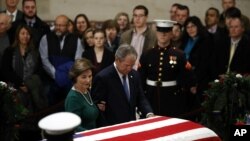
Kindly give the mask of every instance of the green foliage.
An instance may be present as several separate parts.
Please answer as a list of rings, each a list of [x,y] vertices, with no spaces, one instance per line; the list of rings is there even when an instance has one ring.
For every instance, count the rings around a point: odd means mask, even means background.
[[[1,114],[2,114],[0,118],[1,122],[5,127],[3,128],[8,128],[9,130],[6,136],[8,136],[12,137],[11,141],[12,140],[14,140],[13,138],[16,138],[18,133],[18,131],[17,129],[19,121],[25,118],[29,113],[29,112],[25,106],[19,101],[18,92],[17,90],[12,87],[9,86],[5,83],[0,81],[0,106]]]
[[[240,74],[228,73],[220,78],[220,80],[216,80],[212,82],[209,89],[205,92],[206,98],[205,102],[203,104],[205,111],[202,117],[202,123],[209,127],[222,137],[226,139],[228,136],[230,125],[235,124],[245,124],[245,114],[249,111],[250,107],[250,76],[241,76]]]

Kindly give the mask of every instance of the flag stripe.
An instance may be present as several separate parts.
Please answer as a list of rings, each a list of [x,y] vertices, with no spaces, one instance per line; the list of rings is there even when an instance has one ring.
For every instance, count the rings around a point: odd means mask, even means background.
[[[199,128],[202,126],[191,122],[183,122],[185,123],[173,124],[175,125],[166,126],[159,128],[155,127],[157,128],[151,130],[145,131],[143,131],[139,133],[134,133],[122,136],[120,136],[113,138],[105,139],[101,141],[120,141],[137,140],[147,140],[157,138],[164,136],[166,136],[181,132],[191,129]]]
[[[74,135],[74,141],[87,141],[85,140],[92,141],[96,140],[105,141],[116,141],[139,140],[144,140],[157,141],[161,140],[168,141],[185,141],[189,140],[202,141],[221,141],[219,137],[211,130],[197,123],[192,122],[187,120],[176,118],[164,117],[160,116],[156,116],[156,117],[124,123],[100,128],[82,132],[78,133]]]
[[[97,134],[86,136],[84,136],[86,134],[83,134],[83,138],[87,137],[88,138],[93,138],[97,140],[101,140],[115,137],[120,136],[121,136],[134,133],[145,132],[149,130],[152,130],[156,128],[159,128],[167,126],[174,125],[179,123],[188,122],[187,120],[179,119],[175,118],[172,118],[168,119],[155,122],[153,122],[145,124],[134,126],[129,127],[116,130],[104,132]]]
[[[150,140],[148,141],[157,141],[162,140],[167,141],[171,140],[172,141],[188,141],[192,140],[201,141],[220,141],[220,139],[214,132],[207,128],[203,127],[201,128],[193,129],[177,133],[170,135],[164,136]],[[211,140],[212,139],[214,140]]]
[[[97,129],[96,129],[89,131],[80,132],[79,134],[81,134],[83,136],[88,136],[96,134],[105,132],[110,131],[108,132],[120,129],[125,128],[141,125],[154,122],[162,121],[170,118],[168,117],[156,116],[156,117],[144,119],[139,121],[140,122],[136,121],[133,121],[117,125],[110,126]],[[77,137],[80,137],[78,134]]]

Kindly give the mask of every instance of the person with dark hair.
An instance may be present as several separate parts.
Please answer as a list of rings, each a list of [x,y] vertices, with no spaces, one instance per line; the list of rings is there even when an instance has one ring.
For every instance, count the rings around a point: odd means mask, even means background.
[[[190,14],[190,12],[188,6],[184,5],[179,5],[177,6],[176,17],[176,21],[182,25],[184,25],[185,21],[186,21]]]
[[[237,17],[230,19],[229,26],[229,36],[227,36],[226,40],[223,45],[219,48],[216,49],[215,54],[215,58],[213,58],[213,66],[215,74],[214,75],[215,79],[228,72],[231,72],[243,74],[249,74],[250,72],[250,65],[248,60],[250,59],[250,50],[249,46],[250,42],[249,37],[244,34],[245,29],[244,28],[244,22],[242,18]]]
[[[86,30],[86,29],[90,28],[90,23],[88,17],[84,14],[79,14],[75,17],[74,22],[74,29],[75,31],[74,32],[79,36],[77,37],[82,38],[83,35]]]
[[[134,69],[136,69],[139,67],[140,67],[139,59],[142,53],[146,51],[151,48],[154,44],[156,40],[156,36],[154,31],[149,27],[147,26],[148,10],[145,6],[141,5],[138,5],[134,7],[133,12],[133,18],[132,23],[133,21],[134,28],[131,29],[123,33],[120,40],[120,44],[126,43],[129,44],[135,48],[137,52],[138,56],[137,60],[135,64]]]
[[[13,43],[15,39],[14,38],[16,37],[14,37],[17,27],[21,24],[27,25],[27,26],[31,27],[31,29],[33,36],[33,40],[36,48],[37,46],[38,48],[40,40],[42,37],[44,35],[50,32],[50,29],[48,24],[44,22],[37,16],[37,12],[36,1],[34,0],[23,0],[22,3],[22,7],[23,15],[22,19],[19,20],[12,23],[12,26],[10,30],[10,42]]]
[[[133,67],[137,58],[137,52],[131,45],[125,44],[120,45],[115,54],[115,62],[111,65],[104,69],[95,76],[92,87],[92,96],[95,103],[98,104],[99,109],[101,112],[102,116],[99,123],[102,125],[112,125],[120,123],[127,122],[132,120],[136,120],[136,106],[142,114],[143,117],[149,117],[153,116],[153,111],[144,94],[143,91],[139,75],[137,71],[133,70]]]
[[[177,48],[179,48],[181,46],[182,42],[182,25],[179,23],[175,23],[173,26],[172,31],[173,35],[172,40],[172,45]]]
[[[141,68],[139,69],[144,85],[145,94],[153,108],[155,114],[158,115],[174,117],[180,117],[185,114],[187,105],[187,101],[186,94],[182,90],[187,84],[194,87],[195,83],[185,80],[192,77],[187,77],[190,71],[185,68],[187,61],[184,52],[177,48],[172,45],[172,28],[176,22],[168,20],[156,20],[156,26],[157,30],[156,34],[157,38],[157,41],[154,47],[144,54],[143,53],[140,60],[141,64]]]
[[[189,94],[191,101],[190,103],[193,107],[195,103],[196,105],[190,110],[194,110],[194,108],[199,108],[201,105],[204,90],[206,90],[208,86],[208,82],[210,81],[210,75],[211,75],[209,70],[210,66],[210,57],[212,54],[213,47],[214,47],[212,39],[203,25],[199,18],[195,16],[191,16],[185,21],[184,26],[183,40],[182,44],[180,48],[181,49],[185,52],[186,58],[191,66],[189,68],[193,70],[194,75],[195,79],[195,82],[197,82],[197,86],[196,88],[192,90],[191,94]]]
[[[9,47],[5,51],[3,55],[2,66],[2,72],[4,79],[4,81],[11,84],[22,93],[23,101],[25,106],[32,112],[36,112],[46,107],[47,105],[47,99],[43,95],[42,90],[43,92],[41,80],[39,74],[41,67],[41,62],[38,50],[35,47],[33,43],[33,36],[31,30],[28,26],[24,25],[20,25],[17,29],[14,43]]]
[[[73,33],[74,31],[74,22],[70,19],[69,18],[69,22],[68,29],[69,33]]]
[[[105,42],[106,38],[104,31],[100,29],[96,29],[93,33],[93,37],[94,47],[87,50],[83,52],[82,57],[82,58],[86,58],[90,60],[94,66],[93,71],[93,76],[94,76],[103,69],[108,66],[112,64],[114,60],[114,56],[112,52],[105,47]]]
[[[172,5],[169,12],[170,14],[170,18],[172,21],[176,21],[176,13],[179,6],[180,8],[181,4],[177,3],[176,3],[172,4]]]
[[[90,61],[84,58],[82,59],[77,59],[74,63],[72,67],[69,72],[69,76],[73,82],[73,86],[69,92],[65,100],[65,111],[74,113],[80,117],[82,122],[81,123],[77,128],[76,130],[77,132],[91,129],[96,128],[96,121],[99,114],[98,108],[96,106],[92,99],[90,92],[90,90],[92,82],[92,71],[93,67],[94,67]]]
[[[117,49],[119,45],[119,42],[120,38],[118,36],[119,29],[119,25],[113,20],[105,20],[103,24],[102,29],[105,33],[106,37],[105,47],[112,52],[113,52],[114,54]]]
[[[240,10],[241,9],[239,9],[235,7],[230,7],[232,8],[228,8],[225,12],[225,24],[227,27],[228,29],[229,25],[229,24],[232,18],[238,18],[236,17],[241,18],[242,18],[244,26],[245,32],[246,33],[250,31],[250,23],[249,19],[243,16]]]
[[[227,17],[229,21],[230,19],[230,17],[242,17],[245,25],[245,29],[248,30],[250,30],[250,22],[248,17],[242,14],[241,15],[241,10],[238,8],[236,8],[236,0],[222,0],[222,5],[223,11],[220,16],[219,21],[219,26],[222,27],[226,27],[228,23],[228,21],[226,21]]]

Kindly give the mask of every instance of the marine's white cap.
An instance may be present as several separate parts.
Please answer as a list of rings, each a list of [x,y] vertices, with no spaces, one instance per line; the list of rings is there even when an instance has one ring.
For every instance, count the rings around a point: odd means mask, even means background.
[[[157,31],[162,32],[166,32],[171,31],[171,30],[174,25],[174,24],[178,23],[176,21],[166,20],[156,19],[158,20],[154,20],[156,23]]]
[[[47,116],[40,120],[38,124],[39,128],[40,128],[46,132],[47,134],[52,135],[60,135],[66,133],[67,133],[73,130],[79,125],[80,125],[81,121],[80,117],[77,115],[73,113],[67,112],[58,112],[60,113],[55,113]]]

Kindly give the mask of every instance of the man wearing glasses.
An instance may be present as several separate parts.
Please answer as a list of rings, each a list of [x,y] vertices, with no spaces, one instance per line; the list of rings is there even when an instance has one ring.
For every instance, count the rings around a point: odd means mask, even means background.
[[[137,5],[133,10],[133,18],[132,20],[134,28],[131,29],[125,32],[121,35],[120,44],[126,43],[129,44],[134,47],[138,55],[138,57],[135,64],[133,68],[137,70],[140,66],[139,59],[142,53],[153,47],[156,40],[155,32],[147,26],[148,10],[145,6],[141,5]]]

